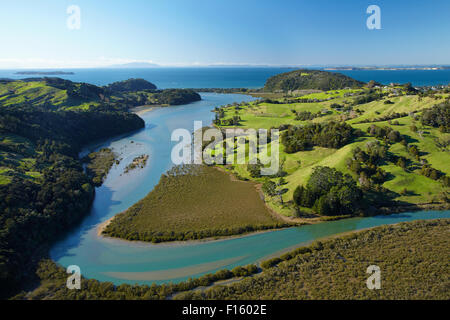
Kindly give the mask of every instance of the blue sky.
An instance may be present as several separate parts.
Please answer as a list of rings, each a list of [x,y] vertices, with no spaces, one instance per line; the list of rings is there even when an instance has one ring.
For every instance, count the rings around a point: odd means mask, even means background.
[[[364,1],[360,0],[173,0],[27,0],[2,1],[0,5],[0,68],[35,67],[90,67],[137,61],[150,61],[163,65],[251,64],[286,65],[329,65],[450,64],[450,0],[421,1],[413,0]],[[366,27],[367,7],[374,4],[381,8],[381,30],[370,30]],[[68,5],[77,5],[81,10],[81,30],[70,30],[66,24],[68,16],[66,12]]]

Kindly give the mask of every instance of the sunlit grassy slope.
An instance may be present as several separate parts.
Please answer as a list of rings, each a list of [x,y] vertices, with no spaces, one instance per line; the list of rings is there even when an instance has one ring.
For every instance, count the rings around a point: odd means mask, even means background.
[[[98,99],[93,99],[92,101],[88,101],[81,99],[76,99],[69,96],[66,90],[47,85],[45,81],[13,81],[0,84],[0,106],[7,106],[25,103],[38,106],[48,106],[52,108],[75,109],[87,109],[91,105],[98,105]],[[79,84],[75,84],[76,87]]]
[[[303,103],[286,103],[280,104],[255,102],[242,106],[234,106],[225,108],[225,119],[238,115],[241,119],[239,127],[244,128],[265,129],[276,128],[283,124],[302,125],[315,122],[346,119],[347,123],[365,132],[373,124],[380,126],[389,126],[398,131],[406,137],[408,143],[416,145],[422,153],[421,156],[429,162],[431,166],[445,173],[450,175],[450,153],[448,148],[439,147],[437,141],[450,141],[450,134],[441,132],[436,128],[421,125],[420,121],[414,120],[410,113],[420,114],[423,109],[428,108],[444,100],[437,98],[424,97],[420,99],[417,95],[389,96],[380,100],[354,106],[354,110],[359,109],[361,113],[355,113],[350,117],[343,111],[337,111],[329,106],[334,103],[342,105],[349,100],[348,95],[344,97],[345,92],[350,93],[357,90],[341,90],[310,94],[300,98],[323,99],[334,97],[333,99],[321,102]],[[367,142],[376,139],[370,136],[357,138],[354,142],[339,149],[332,149],[316,147],[309,151],[303,151],[292,154],[285,153],[280,144],[280,159],[285,162],[283,168],[287,173],[285,186],[288,190],[283,196],[283,201],[290,201],[295,188],[306,183],[315,166],[326,166],[333,167],[345,173],[351,173],[346,165],[346,159],[351,157],[351,152],[357,147],[363,148]],[[415,204],[435,201],[437,197],[444,189],[443,184],[419,174],[420,169],[417,163],[417,169],[408,172],[393,164],[389,164],[380,167],[390,174],[390,178],[382,185],[398,194],[397,200]],[[291,110],[314,112],[323,111],[321,116],[309,121],[301,121],[295,120],[295,114]],[[408,153],[403,145],[397,143],[390,146],[389,151],[393,155],[405,157],[413,162],[416,161]],[[280,204],[277,199],[269,199],[270,205],[278,211],[288,215],[292,215],[292,208],[288,209]],[[251,179],[246,165],[235,165],[231,169],[241,177]],[[394,113],[407,113],[407,116],[395,119],[391,122],[376,120]],[[418,132],[414,132],[409,128],[413,123],[419,128]],[[406,187],[409,195],[399,195]],[[394,104],[384,104],[388,98]],[[253,179],[263,183],[265,178]]]

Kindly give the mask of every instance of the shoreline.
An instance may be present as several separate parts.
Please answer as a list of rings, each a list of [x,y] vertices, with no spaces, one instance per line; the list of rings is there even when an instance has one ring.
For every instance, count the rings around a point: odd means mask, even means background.
[[[279,213],[269,206],[261,189],[262,184],[251,181],[246,181],[238,179],[233,173],[222,167],[214,166],[215,169],[227,173],[232,181],[247,183],[252,183],[272,218],[290,224],[289,226],[259,230],[233,235],[212,237],[188,240],[181,240],[153,242],[138,240],[129,240],[117,237],[113,237],[103,234],[104,230],[119,213],[99,224],[96,228],[97,237],[101,239],[116,241],[122,241],[130,244],[151,245],[167,245],[174,246],[179,245],[221,241],[232,239],[241,238],[267,232],[279,231],[287,228],[300,227],[306,225],[318,224],[337,220],[355,218],[360,216],[350,216],[341,218],[326,220],[322,220],[322,216],[315,217],[310,219],[304,218],[289,217]],[[396,214],[404,212],[429,211],[441,211],[450,210],[450,204],[442,203],[405,204],[391,207],[381,207],[376,209],[374,216],[378,216]]]
[[[259,268],[258,272],[250,275],[239,277],[234,277],[227,279],[215,281],[205,286],[199,286],[189,290],[176,292],[170,295],[167,299],[172,300],[178,295],[186,292],[203,291],[219,285],[227,286],[234,283],[240,282],[246,279],[261,276],[269,269],[277,266],[273,266],[267,269],[262,268],[261,265],[262,263],[270,260],[275,258],[279,258],[285,254],[292,253],[296,250],[300,248],[306,248],[311,246],[313,242],[320,241],[326,241],[343,238],[353,234],[357,235],[377,228],[381,228],[388,225],[382,225],[380,226],[374,226],[361,229],[357,230],[348,231],[318,238],[312,241],[297,245],[295,245],[265,257],[255,262],[254,265],[258,266]],[[398,225],[404,223],[412,223],[418,221],[411,221],[409,222],[400,222],[393,224],[389,224],[392,226]],[[279,263],[291,260],[292,258],[280,261]],[[450,219],[450,218],[439,218],[436,220],[446,219]],[[435,221],[434,219],[432,220],[426,220],[429,221]],[[294,258],[298,255],[294,255],[293,258]]]
[[[300,224],[293,224],[289,226],[281,228],[276,228],[254,231],[246,233],[227,236],[221,236],[190,240],[164,241],[156,243],[138,240],[129,240],[116,237],[113,237],[102,234],[106,227],[109,225],[116,215],[96,226],[96,233],[98,237],[102,239],[123,242],[131,244],[150,245],[155,245],[162,246],[166,245],[171,246],[200,243],[222,241],[231,239],[242,238],[259,234],[283,230],[289,228],[300,227],[304,225],[319,224],[325,222],[336,221],[334,220],[327,221],[321,220],[312,221],[308,222],[304,222]],[[450,206],[443,204],[429,205],[431,204],[421,204],[417,205],[397,207],[397,210],[393,210],[389,212],[380,210],[380,213],[372,216],[383,216],[405,212],[428,211],[442,211],[449,210]],[[353,217],[343,218],[344,219],[357,218],[360,216],[351,216]],[[353,232],[352,230],[347,232]]]
[[[148,112],[157,108],[160,108],[164,106],[160,105],[142,105],[144,106],[140,106],[134,107],[129,109],[129,112],[133,113],[139,116],[141,116]]]
[[[170,246],[186,245],[199,243],[214,242],[223,241],[231,239],[242,238],[250,236],[269,232],[278,231],[288,228],[297,227],[294,225],[282,228],[275,228],[263,230],[259,230],[246,233],[239,234],[227,236],[221,236],[205,238],[188,240],[164,241],[159,242],[155,243],[149,241],[135,240],[129,240],[121,238],[108,236],[101,233],[105,230],[105,228],[108,226],[115,216],[114,216],[96,226],[96,231],[98,238],[106,240],[124,242],[129,244],[140,245]]]
[[[97,235],[98,237],[103,238],[111,238],[113,237],[109,237],[102,234],[105,229],[110,223],[114,218],[117,215],[114,215],[114,216],[101,223],[96,227]]]

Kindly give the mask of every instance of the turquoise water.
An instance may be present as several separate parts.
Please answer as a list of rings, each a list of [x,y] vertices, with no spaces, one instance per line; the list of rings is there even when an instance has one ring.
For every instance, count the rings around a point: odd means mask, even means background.
[[[86,82],[98,85],[105,85],[117,81],[125,80],[131,78],[143,78],[156,84],[158,88],[257,88],[263,86],[268,78],[277,74],[294,70],[290,68],[262,67],[258,68],[246,67],[239,67],[219,68],[215,67],[205,68],[195,68],[162,68],[140,69],[72,69],[64,71],[73,71],[75,75],[57,75],[59,77],[78,82]],[[410,82],[415,86],[445,84],[450,83],[450,70],[355,70],[347,71],[338,71],[361,81],[374,80],[383,84],[396,83],[405,83]],[[16,75],[16,70],[0,70],[0,78],[21,79],[38,76]]]
[[[113,167],[104,184],[96,190],[96,195],[92,209],[81,225],[54,246],[51,251],[51,257],[63,266],[78,265],[84,277],[117,283],[137,283],[144,284],[180,281],[218,270],[256,262],[316,239],[339,233],[381,225],[421,219],[450,218],[450,211],[440,212],[418,212],[366,218],[356,218],[281,230],[216,241],[160,244],[134,243],[113,239],[100,238],[97,234],[97,226],[102,222],[125,210],[152,190],[159,180],[161,174],[171,167],[170,154],[172,146],[170,135],[173,129],[180,128],[193,129],[193,120],[201,120],[208,125],[213,118],[212,109],[216,106],[231,103],[235,101],[254,100],[250,96],[206,93],[202,95],[203,100],[189,105],[156,109],[148,112],[142,116],[146,123],[146,128],[129,136],[117,138],[101,144],[90,146],[90,151],[102,147],[112,147],[123,159],[119,165]],[[148,165],[143,169],[123,174],[124,168],[137,156],[145,153],[150,155]]]

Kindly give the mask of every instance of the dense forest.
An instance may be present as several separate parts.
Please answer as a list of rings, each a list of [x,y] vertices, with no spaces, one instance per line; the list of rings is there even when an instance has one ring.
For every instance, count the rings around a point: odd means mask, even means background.
[[[101,109],[98,111],[55,111],[49,112],[42,108],[23,106],[18,106],[14,107],[0,108],[0,129],[2,133],[11,133],[21,136],[41,145],[40,141],[47,139],[59,142],[71,151],[70,155],[74,156],[81,146],[94,140],[106,138],[115,135],[133,130],[144,126],[143,120],[131,113],[115,111],[109,112]]]
[[[9,170],[7,183],[0,184],[0,253],[0,297],[7,297],[20,287],[25,280],[32,281],[36,264],[46,253],[46,247],[50,242],[77,223],[88,211],[94,195],[93,182],[83,171],[78,155],[82,146],[90,142],[135,130],[144,127],[144,121],[134,114],[117,111],[106,111],[101,108],[95,111],[50,111],[46,108],[26,105],[0,107],[0,134],[3,138],[0,144],[0,166]]]
[[[318,70],[301,69],[276,75],[268,79],[263,89],[266,92],[275,92],[280,91],[285,92],[289,91],[309,89],[322,90],[334,90],[347,88],[360,87],[364,86],[364,83],[339,73],[334,73]]]
[[[37,292],[34,298],[143,298],[148,299],[167,298],[178,291],[188,290],[200,285],[208,285],[214,281],[257,272],[255,266],[220,272],[177,285],[155,286],[117,286],[92,280],[83,281],[84,290],[70,292],[61,284],[66,277],[64,270],[47,260],[42,261],[51,242],[78,222],[88,210],[94,195],[94,186],[99,185],[114,160],[112,152],[93,155],[86,175],[78,158],[78,153],[85,143],[142,128],[144,124],[140,118],[127,112],[131,107],[145,104],[162,105],[187,103],[201,98],[194,90],[176,89],[159,90],[152,84],[141,79],[133,79],[102,87],[55,78],[31,78],[23,81],[0,81],[0,240],[0,297],[9,297],[26,283],[36,284],[36,266],[40,280],[49,285]],[[370,209],[408,203],[410,197],[417,197],[414,203],[429,201],[449,202],[445,187],[450,185],[446,163],[449,126],[449,98],[438,104],[431,101],[442,100],[436,93],[418,94],[407,87],[397,86],[387,89],[348,89],[343,92],[315,92],[299,98],[258,101],[250,106],[239,104],[216,110],[215,125],[257,125],[269,128],[280,127],[284,152],[288,154],[281,176],[268,177],[261,189],[272,203],[278,202],[300,219],[313,215],[321,220],[337,219],[350,215],[374,213]],[[362,83],[352,85],[345,78],[329,73],[318,74],[310,69],[291,76],[306,78],[281,81],[279,88],[274,84],[274,91],[290,91],[297,86],[360,87]],[[175,239],[172,231],[170,240],[182,240],[217,235],[213,233],[193,233],[190,225],[184,222],[181,236]],[[242,179],[260,179],[252,171],[259,172],[260,164],[241,171]],[[233,230],[226,224],[220,236],[262,229],[252,227]],[[182,202],[180,216],[187,221],[186,205]],[[209,298],[228,296],[228,292],[201,296]],[[279,264],[278,260],[261,265],[268,269]],[[163,233],[157,233],[154,241],[168,240]],[[210,218],[209,208],[204,214],[215,226],[219,221]],[[283,275],[278,284],[291,276],[278,268]],[[308,174],[304,173],[312,163],[319,163]],[[225,197],[235,203],[241,204],[237,197]],[[293,178],[289,177],[297,170],[302,174]],[[329,251],[323,251],[324,257],[328,259]],[[314,120],[313,124],[298,122]],[[154,226],[155,219],[147,219]],[[228,220],[239,221],[228,215]],[[305,266],[306,270],[312,265],[308,262]],[[223,192],[216,196],[223,199]],[[162,201],[155,196],[155,203]]]
[[[201,96],[196,92],[190,89],[167,89],[155,92],[155,98],[160,104],[179,105],[185,104],[201,100]]]

